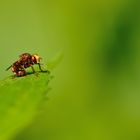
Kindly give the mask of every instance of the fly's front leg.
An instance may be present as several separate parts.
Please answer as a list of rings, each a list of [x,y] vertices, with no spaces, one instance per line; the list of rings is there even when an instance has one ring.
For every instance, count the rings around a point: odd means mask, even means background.
[[[42,68],[41,67],[40,63],[37,63],[41,72],[43,72]]]

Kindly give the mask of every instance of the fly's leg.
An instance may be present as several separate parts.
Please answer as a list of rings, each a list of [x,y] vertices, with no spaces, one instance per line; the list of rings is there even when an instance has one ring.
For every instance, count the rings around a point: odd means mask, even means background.
[[[41,72],[43,72],[42,68],[41,67],[40,63],[37,63]]]
[[[35,73],[35,70],[33,66],[31,66],[33,73]]]
[[[35,73],[36,76],[38,76],[38,74],[35,70],[33,66],[31,66],[33,73]]]
[[[49,73],[51,72],[47,70],[43,70],[41,67],[41,64],[39,63],[37,63],[41,72],[43,72],[47,73],[45,72]]]
[[[16,72],[13,76],[12,74],[12,79],[16,79],[14,78],[18,77]]]

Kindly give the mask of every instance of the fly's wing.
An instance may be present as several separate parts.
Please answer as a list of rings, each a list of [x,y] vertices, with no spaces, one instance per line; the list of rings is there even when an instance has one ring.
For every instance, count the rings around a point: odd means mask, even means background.
[[[6,70],[7,72],[12,66],[13,65],[9,66]]]

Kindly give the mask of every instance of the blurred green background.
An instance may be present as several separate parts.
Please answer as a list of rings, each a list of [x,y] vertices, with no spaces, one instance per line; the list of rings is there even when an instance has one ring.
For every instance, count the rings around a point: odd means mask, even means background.
[[[59,53],[62,52],[64,56],[60,64],[54,69],[53,74],[56,77],[50,82],[51,90],[48,94],[48,99],[34,120],[24,130],[15,132],[15,137],[10,140],[122,140],[140,140],[140,62],[140,4],[139,0],[72,0],[68,1],[60,0],[56,1],[44,0],[12,0],[14,1],[7,0],[5,1],[0,1],[0,80],[12,73],[10,72],[5,72],[5,68],[17,59],[18,55],[24,52],[39,53],[43,58],[43,62],[46,62]]]

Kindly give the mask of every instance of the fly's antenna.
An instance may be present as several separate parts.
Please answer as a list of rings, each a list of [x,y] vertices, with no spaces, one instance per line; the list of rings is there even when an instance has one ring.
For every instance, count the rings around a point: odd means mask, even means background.
[[[6,70],[7,72],[12,66],[13,65],[9,66]]]

